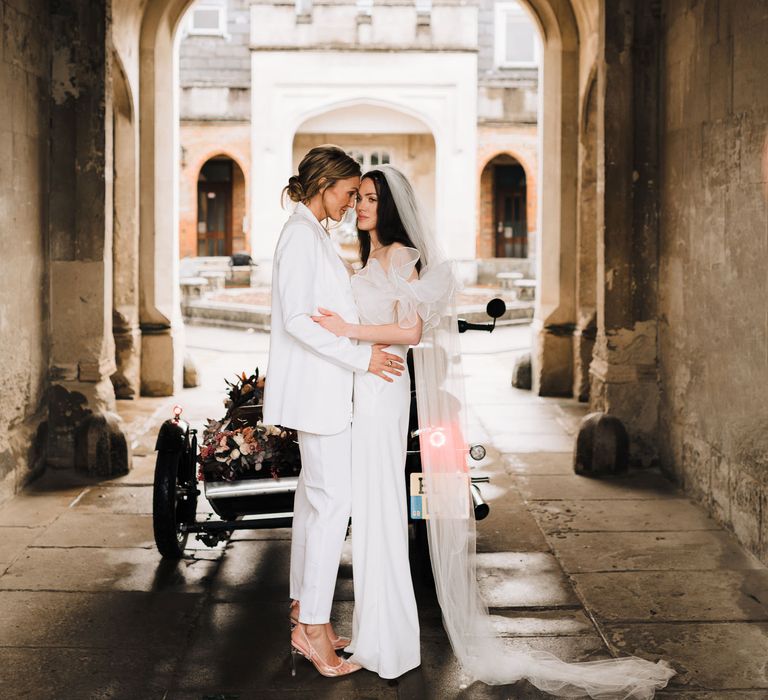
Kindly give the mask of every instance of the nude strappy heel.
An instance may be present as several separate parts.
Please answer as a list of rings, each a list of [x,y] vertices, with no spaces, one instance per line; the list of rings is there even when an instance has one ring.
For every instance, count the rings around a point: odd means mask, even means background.
[[[329,640],[336,652],[344,649],[351,643],[351,639],[345,637],[337,636],[334,638]],[[298,616],[294,614],[294,609],[298,606],[299,602],[295,600],[290,603],[289,614],[290,628],[292,632],[299,623]]]
[[[318,672],[325,677],[336,677],[350,674],[361,669],[361,666],[342,659],[340,659],[338,665],[331,665],[322,660],[312,646],[303,628],[298,628],[303,639],[301,644],[291,639],[291,675],[296,676],[296,655],[302,656],[312,663]]]

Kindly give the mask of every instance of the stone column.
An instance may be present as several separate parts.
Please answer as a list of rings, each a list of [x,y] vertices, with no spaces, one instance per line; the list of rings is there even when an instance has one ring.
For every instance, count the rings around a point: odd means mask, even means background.
[[[166,396],[183,387],[184,330],[178,282],[179,253],[178,194],[179,147],[178,134],[178,83],[174,62],[174,37],[179,17],[189,4],[187,0],[148,3],[142,22],[140,44],[139,116],[140,126],[140,239],[139,266],[141,349],[141,394],[153,396]]]
[[[536,269],[539,284],[533,323],[535,341],[532,356],[532,389],[541,396],[571,396],[573,388],[573,334],[576,319],[575,298],[576,272],[576,195],[578,144],[578,45],[576,35],[561,24],[559,41],[544,39],[542,77],[540,99],[539,141],[543,187],[537,213]]]
[[[140,392],[141,333],[139,327],[139,288],[138,177],[138,153],[137,134],[132,97],[128,80],[115,54],[113,66],[114,104],[114,164],[113,265],[113,330],[117,369],[111,378],[117,398],[130,399],[137,397]]]
[[[52,73],[49,240],[50,250],[50,315],[51,343],[48,463],[58,466],[75,467],[99,474],[121,473],[129,469],[129,451],[115,409],[115,397],[110,378],[115,369],[112,329],[112,115],[108,45],[111,19],[111,0],[72,0],[52,5]]]
[[[592,360],[596,334],[596,266],[597,262],[596,225],[597,129],[597,81],[596,74],[588,81],[582,102],[580,130],[577,235],[576,324],[573,341],[574,363],[573,395],[580,401],[588,401],[590,384],[589,368]]]
[[[597,229],[598,233],[597,296],[597,339],[591,369],[591,405],[593,409],[612,414],[624,421],[630,436],[630,458],[637,463],[648,465],[656,460],[655,440],[658,426],[657,335],[656,309],[658,210],[657,182],[658,162],[658,48],[659,30],[658,3],[644,0],[615,0],[601,5],[599,28]]]

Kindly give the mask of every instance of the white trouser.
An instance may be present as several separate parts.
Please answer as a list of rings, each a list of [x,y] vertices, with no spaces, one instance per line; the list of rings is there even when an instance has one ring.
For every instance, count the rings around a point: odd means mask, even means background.
[[[342,432],[334,435],[320,435],[297,431],[302,465],[295,496],[290,565],[290,598],[300,601],[300,622],[307,624],[321,624],[329,622],[332,603],[341,554],[351,510],[351,425]]]

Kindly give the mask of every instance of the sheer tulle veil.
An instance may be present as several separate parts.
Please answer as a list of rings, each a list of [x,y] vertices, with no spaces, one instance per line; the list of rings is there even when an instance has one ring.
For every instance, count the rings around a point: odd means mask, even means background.
[[[470,682],[481,681],[487,684],[511,684],[524,678],[540,689],[558,697],[577,697],[641,699],[652,698],[656,689],[664,687],[675,671],[664,661],[654,663],[635,656],[570,664],[545,651],[519,651],[511,649],[496,632],[493,621],[478,589],[476,574],[476,541],[475,520],[472,516],[464,423],[465,416],[464,383],[456,315],[455,292],[459,284],[434,284],[434,278],[456,280],[450,261],[445,257],[422,216],[413,189],[404,175],[393,166],[379,167],[385,176],[401,219],[422,260],[420,279],[414,283],[426,290],[441,289],[439,300],[427,294],[418,299],[418,312],[424,320],[422,342],[413,350],[422,461],[427,497],[429,547],[434,577],[444,625],[454,652]]]

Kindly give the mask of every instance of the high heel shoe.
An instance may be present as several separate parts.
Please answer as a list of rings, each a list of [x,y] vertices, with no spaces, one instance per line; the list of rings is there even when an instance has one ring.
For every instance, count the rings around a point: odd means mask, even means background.
[[[333,639],[328,638],[335,651],[339,651],[345,649],[351,643],[351,639],[339,636],[337,636]],[[289,614],[290,630],[293,631],[299,623],[298,616],[294,616],[294,608],[298,607],[299,602],[294,600],[290,603],[289,610]]]
[[[350,674],[361,669],[361,666],[350,662],[346,660],[340,659],[338,665],[331,665],[322,660],[312,646],[303,628],[298,628],[303,639],[302,641],[306,646],[291,638],[291,675],[296,676],[296,664],[295,659],[297,655],[302,656],[312,663],[318,672],[325,677],[336,677]]]

